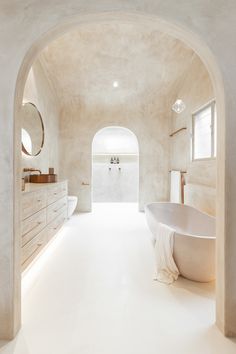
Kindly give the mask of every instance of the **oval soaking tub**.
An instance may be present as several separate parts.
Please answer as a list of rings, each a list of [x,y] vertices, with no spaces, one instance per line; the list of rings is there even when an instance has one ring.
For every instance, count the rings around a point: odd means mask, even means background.
[[[148,225],[152,233],[152,243],[155,244],[155,238],[158,222],[162,223],[167,225],[175,230],[174,243],[174,248],[173,257],[181,275],[186,278],[194,281],[203,282],[209,282],[215,280],[215,218],[204,213],[190,206],[167,202],[156,202],[145,205],[145,211]]]

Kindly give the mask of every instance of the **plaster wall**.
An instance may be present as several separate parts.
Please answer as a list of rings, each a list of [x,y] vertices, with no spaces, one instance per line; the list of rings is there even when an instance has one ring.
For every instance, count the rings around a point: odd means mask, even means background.
[[[139,206],[142,211],[145,203],[153,201],[168,201],[168,162],[169,158],[168,137],[168,128],[171,111],[171,90],[181,74],[192,59],[194,52],[182,42],[167,34],[153,29],[152,25],[144,26],[139,23],[128,23],[124,21],[118,23],[111,22],[91,24],[76,29],[59,38],[46,47],[39,57],[54,84],[60,98],[62,109],[60,121],[60,172],[62,177],[69,179],[69,192],[79,197],[78,211],[91,211],[91,145],[94,134],[103,126],[118,125],[129,128],[136,134],[140,144],[140,165]],[[117,82],[117,87],[112,86]]]
[[[164,201],[168,200],[168,190],[169,186],[168,182],[169,148],[168,136],[169,132],[169,120],[166,114],[166,102],[165,97],[162,97],[148,94],[144,95],[136,96],[128,101],[125,105],[98,105],[92,102],[91,97],[88,105],[82,101],[75,100],[68,105],[63,107],[60,116],[60,176],[69,180],[69,194],[78,196],[79,200],[78,207],[79,211],[91,211],[92,155],[92,143],[94,135],[101,129],[107,126],[121,126],[130,129],[137,137],[139,144],[139,207],[142,211],[145,203],[153,201]],[[90,185],[83,185],[84,182]]]
[[[44,126],[44,145],[39,155],[33,157],[22,154],[22,169],[25,167],[31,167],[39,169],[44,173],[48,173],[48,167],[55,167],[55,173],[58,173],[58,164],[59,158],[58,151],[59,121],[59,103],[53,88],[39,61],[36,61],[33,65],[26,82],[23,98],[23,102],[29,102],[34,103],[41,114]]]
[[[82,0],[69,0],[65,3],[61,0],[46,1],[1,1],[0,22],[0,63],[1,73],[0,92],[1,96],[0,117],[0,193],[1,200],[0,209],[1,222],[0,227],[0,300],[0,338],[12,338],[20,327],[20,288],[19,249],[20,245],[19,234],[20,173],[21,169],[20,142],[20,127],[18,119],[24,84],[29,69],[37,54],[49,41],[78,23],[116,17],[134,21],[152,22],[164,30],[180,38],[194,48],[203,59],[211,75],[218,104],[218,153],[217,188],[217,325],[228,335],[236,334],[236,319],[235,315],[236,299],[235,263],[236,249],[236,222],[235,218],[236,208],[236,176],[234,172],[236,164],[236,141],[235,137],[236,125],[236,104],[235,100],[236,92],[235,86],[236,78],[235,58],[236,46],[236,28],[235,24],[236,4],[234,0],[207,2],[203,0],[174,2],[170,0],[162,1],[141,0],[113,1],[108,2],[104,0],[97,2]],[[95,16],[100,14],[99,19]]]
[[[171,124],[171,133],[183,127],[188,128],[170,138],[170,161],[171,169],[177,170],[188,171],[184,178],[187,185],[185,189],[185,203],[194,206],[211,215],[215,215],[216,209],[215,203],[216,173],[216,159],[212,159],[201,161],[192,161],[191,152],[192,113],[199,109],[205,104],[214,98],[214,94],[212,84],[207,70],[197,56],[194,56],[191,65],[183,76],[179,81],[175,99],[180,98],[184,101],[186,108],[183,112],[178,114],[172,111]]]

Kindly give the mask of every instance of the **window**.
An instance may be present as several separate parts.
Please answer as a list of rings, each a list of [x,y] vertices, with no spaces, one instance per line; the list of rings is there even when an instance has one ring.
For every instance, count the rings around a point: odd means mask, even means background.
[[[213,101],[208,104],[201,109],[196,112],[192,115],[192,160],[207,159],[216,157],[216,108],[215,101]]]

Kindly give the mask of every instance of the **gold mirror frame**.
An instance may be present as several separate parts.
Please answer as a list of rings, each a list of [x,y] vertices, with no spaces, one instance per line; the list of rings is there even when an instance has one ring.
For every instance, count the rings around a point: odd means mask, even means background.
[[[30,102],[25,102],[21,105],[24,106],[29,104],[33,106],[37,112],[41,123],[42,133],[42,137],[41,146],[39,148],[38,152],[36,154],[32,154],[27,151],[22,141],[22,138],[21,140],[22,152],[27,155],[33,157],[31,156],[35,156],[39,155],[42,150],[44,144],[45,134],[43,120],[41,114],[38,109],[36,105],[34,103]]]

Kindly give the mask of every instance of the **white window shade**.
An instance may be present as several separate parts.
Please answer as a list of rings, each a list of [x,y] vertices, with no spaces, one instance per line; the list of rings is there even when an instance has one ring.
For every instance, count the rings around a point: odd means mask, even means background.
[[[194,114],[193,115],[193,126],[192,149],[192,156],[193,160],[212,158],[216,156],[216,119],[215,106],[215,102],[212,102],[205,107]]]

